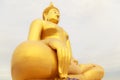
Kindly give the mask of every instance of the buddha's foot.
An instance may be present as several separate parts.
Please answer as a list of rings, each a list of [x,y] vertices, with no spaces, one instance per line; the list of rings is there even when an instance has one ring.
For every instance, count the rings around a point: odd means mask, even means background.
[[[81,71],[82,71],[80,75],[80,80],[101,80],[102,79],[104,74],[104,70],[101,66],[92,64],[81,64],[80,67]]]

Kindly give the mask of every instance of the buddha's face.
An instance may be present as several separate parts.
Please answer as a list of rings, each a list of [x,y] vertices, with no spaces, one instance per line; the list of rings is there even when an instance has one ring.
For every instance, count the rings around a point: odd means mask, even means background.
[[[46,20],[52,22],[56,24],[59,22],[59,18],[60,14],[59,11],[53,8],[52,10],[51,8],[46,16]]]

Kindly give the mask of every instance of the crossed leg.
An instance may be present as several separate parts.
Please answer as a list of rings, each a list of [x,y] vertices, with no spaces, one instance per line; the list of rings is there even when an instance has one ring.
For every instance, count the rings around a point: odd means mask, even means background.
[[[78,62],[76,60],[72,59],[71,64],[69,68],[68,74],[69,72],[68,77],[73,78],[75,78],[79,80],[101,80],[104,74],[104,71],[102,67],[98,65],[92,64],[78,64]]]

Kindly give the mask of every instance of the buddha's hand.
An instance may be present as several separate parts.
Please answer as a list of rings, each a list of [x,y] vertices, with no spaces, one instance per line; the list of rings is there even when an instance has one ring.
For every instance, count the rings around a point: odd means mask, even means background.
[[[56,50],[57,50],[58,63],[58,67],[59,75],[61,78],[66,78],[67,76],[68,70],[69,64],[70,66],[71,57],[70,52],[64,42],[63,42],[59,40],[51,40],[53,41],[49,41],[49,46]]]

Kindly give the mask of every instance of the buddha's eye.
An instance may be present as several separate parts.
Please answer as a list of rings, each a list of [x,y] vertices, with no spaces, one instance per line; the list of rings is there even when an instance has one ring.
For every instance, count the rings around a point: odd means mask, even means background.
[[[55,10],[54,13],[57,13]]]

